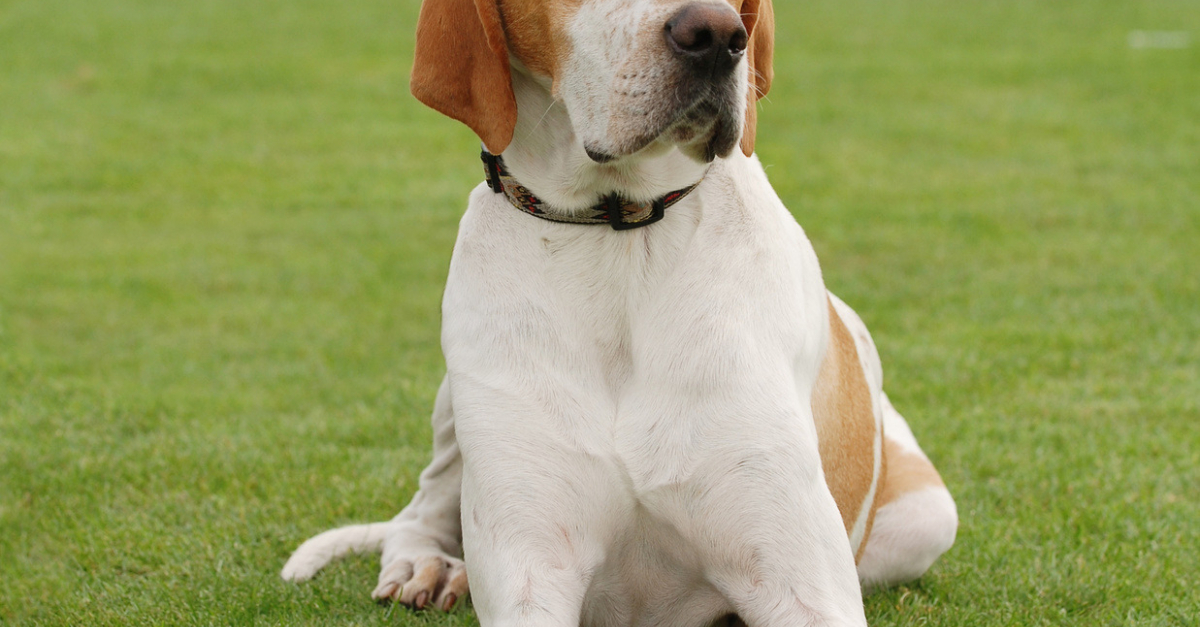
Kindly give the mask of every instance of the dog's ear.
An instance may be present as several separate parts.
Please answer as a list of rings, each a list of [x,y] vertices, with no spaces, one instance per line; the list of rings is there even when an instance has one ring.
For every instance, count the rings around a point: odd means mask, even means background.
[[[768,93],[773,77],[773,58],[775,22],[771,0],[746,0],[741,9],[744,25],[749,35],[749,41],[747,47],[747,60],[749,67],[749,89],[746,116],[741,142],[741,148],[745,155],[749,156],[754,152],[757,117],[757,100]]]
[[[517,118],[517,108],[512,84],[507,46],[502,22],[496,0],[423,0],[417,25],[415,58],[410,85],[411,93],[424,104],[469,126],[493,154],[500,154],[511,142]]]

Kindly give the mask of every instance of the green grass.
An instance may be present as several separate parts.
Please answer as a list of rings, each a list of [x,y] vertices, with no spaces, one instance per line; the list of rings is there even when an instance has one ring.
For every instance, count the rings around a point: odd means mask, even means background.
[[[291,549],[310,534],[340,523],[383,519],[408,500],[429,450],[427,417],[440,375],[438,303],[458,217],[480,174],[471,132],[422,108],[406,94],[417,1],[335,3],[314,1],[0,0],[0,623],[18,625],[475,624],[470,612],[423,616],[373,605],[374,558],[343,561],[309,585],[284,584],[276,574]],[[957,544],[920,583],[868,598],[867,617],[878,625],[1197,625],[1200,620],[1200,51],[1200,5],[1186,0],[1104,1],[780,0],[776,81],[760,121],[759,153],[778,190],[815,242],[829,285],[862,313],[881,347],[892,399],[907,416],[958,499],[962,524]],[[1187,31],[1192,47],[1170,50],[1128,48],[1131,30]]]

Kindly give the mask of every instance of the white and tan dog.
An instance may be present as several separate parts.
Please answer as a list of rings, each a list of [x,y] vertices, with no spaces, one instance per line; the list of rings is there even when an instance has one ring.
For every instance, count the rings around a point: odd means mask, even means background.
[[[756,99],[770,87],[773,25],[771,0],[424,0],[419,21],[412,91],[426,104],[469,125],[501,160],[489,166],[491,183],[474,189],[460,227],[444,296],[442,343],[448,371],[434,406],[434,456],[411,503],[391,522],[338,528],[304,542],[284,567],[283,578],[302,581],[345,552],[383,549],[382,570],[374,596],[415,606],[450,607],[470,590],[482,626],[703,626],[739,620],[752,627],[865,624],[861,589],[918,578],[953,542],[958,521],[953,499],[882,390],[882,369],[870,336],[858,315],[826,290],[813,248],[774,192],[753,152]],[[609,226],[569,223],[593,214],[599,202]],[[662,220],[637,229],[643,208],[653,208]]]

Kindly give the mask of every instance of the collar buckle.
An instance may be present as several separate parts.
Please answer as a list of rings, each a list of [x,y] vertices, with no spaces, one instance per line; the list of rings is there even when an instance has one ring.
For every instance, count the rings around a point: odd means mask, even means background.
[[[620,231],[629,230],[649,225],[659,221],[665,216],[665,203],[660,199],[653,201],[651,214],[643,220],[632,222],[624,221],[621,209],[621,203],[617,200],[617,208],[615,212],[611,209],[612,205],[610,202],[610,219],[609,223],[611,228],[616,231]],[[605,199],[612,198],[616,198],[616,194],[612,194]]]
[[[500,164],[499,157],[490,153],[486,149],[481,151],[481,159],[485,165],[486,181],[489,187],[495,193],[503,193],[504,189],[500,176]]]
[[[623,204],[616,193],[607,194],[603,199],[603,203],[607,209],[607,216],[609,224],[613,230],[621,230],[624,228],[628,228],[624,219]]]

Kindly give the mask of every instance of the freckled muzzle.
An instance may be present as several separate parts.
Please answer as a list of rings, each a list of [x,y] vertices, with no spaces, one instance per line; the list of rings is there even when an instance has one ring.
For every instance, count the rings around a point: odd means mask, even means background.
[[[710,162],[719,156],[727,156],[737,144],[741,134],[746,86],[735,73],[747,53],[748,35],[741,16],[728,3],[692,2],[678,9],[661,23],[661,38],[654,61],[661,69],[643,76],[654,77],[652,82],[631,86],[629,81],[637,79],[638,72],[621,73],[613,119],[619,123],[609,125],[610,134],[600,141],[584,142],[588,157],[598,163],[608,163],[624,156],[631,155],[656,142],[677,146],[686,154],[699,161]]]

